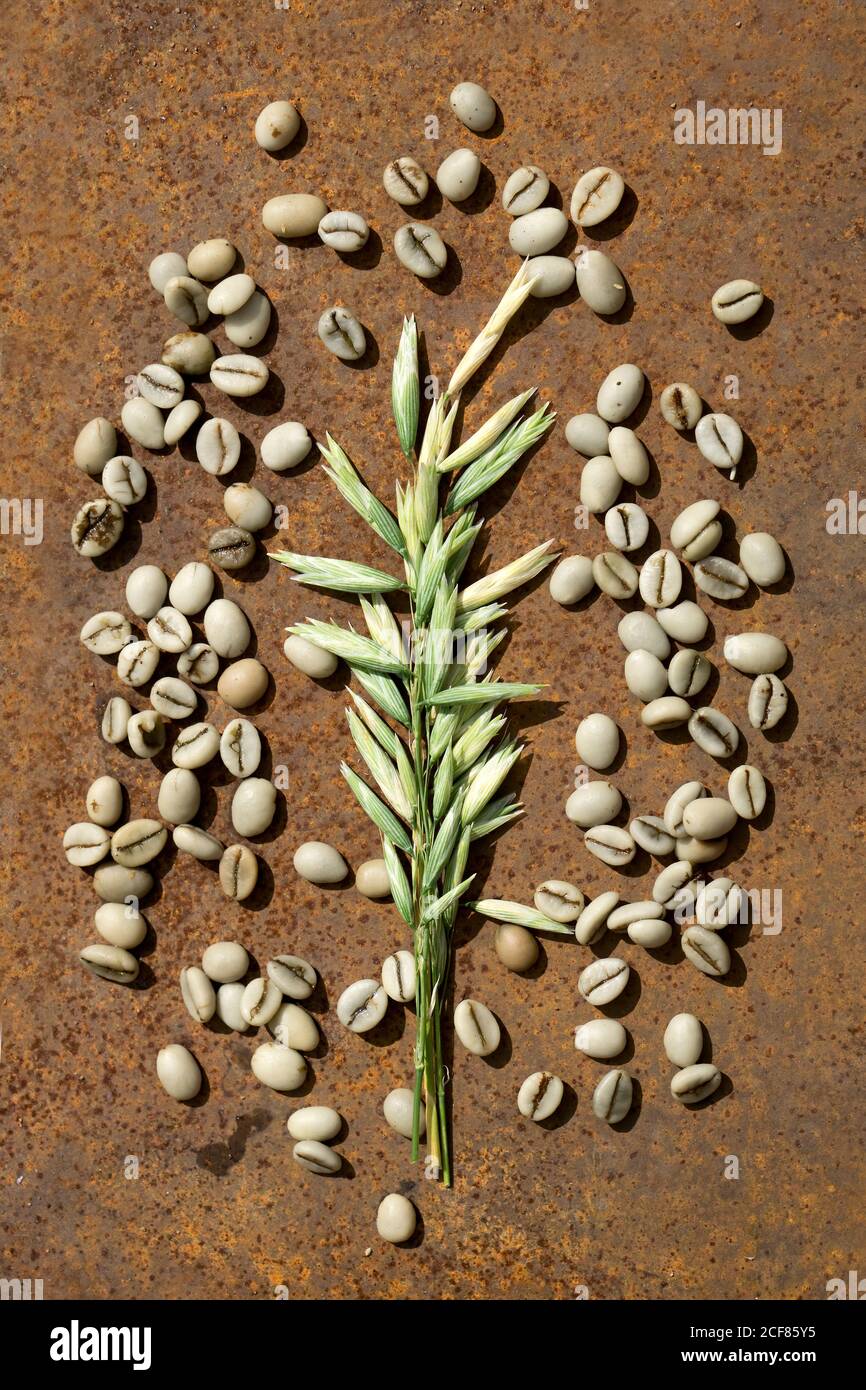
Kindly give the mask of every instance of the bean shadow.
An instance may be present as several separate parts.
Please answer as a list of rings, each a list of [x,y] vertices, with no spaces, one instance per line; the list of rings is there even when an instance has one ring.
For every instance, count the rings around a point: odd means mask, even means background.
[[[376,1048],[386,1048],[403,1037],[406,1025],[406,1010],[399,1007],[391,1008],[390,1003],[383,1018],[374,1028],[358,1035],[363,1041]]]
[[[639,206],[639,200],[633,188],[626,182],[623,195],[617,208],[611,215],[592,227],[582,229],[592,241],[603,242],[609,241],[621,235],[633,221]]]
[[[246,347],[238,347],[237,350],[252,356],[263,356],[272,351],[276,344],[279,336],[280,319],[278,310],[272,299],[261,287],[257,286],[258,291],[265,296],[270,306],[270,318],[266,333],[259,343]]]
[[[364,246],[353,252],[336,252],[340,260],[348,267],[359,270],[367,270],[377,268],[383,253],[383,244],[380,234],[371,227],[368,238]]]
[[[600,321],[612,325],[621,325],[627,323],[632,319],[635,309],[635,302],[631,286],[622,269],[618,266],[625,282],[625,299],[621,308],[613,314],[601,314],[591,310]]]
[[[766,294],[758,312],[749,319],[739,324],[729,324],[723,325],[731,336],[739,341],[749,341],[760,335],[769,325],[774,317],[775,307],[774,301]]]
[[[439,274],[431,278],[416,277],[419,285],[424,289],[435,295],[442,297],[450,295],[462,281],[463,277],[462,265],[452,245],[446,243],[447,257],[446,265]]]
[[[548,1132],[553,1132],[565,1126],[576,1115],[578,1104],[578,1098],[575,1089],[567,1082],[563,1082],[563,1097],[556,1111],[546,1119],[535,1122],[539,1128]]]
[[[494,176],[488,166],[482,162],[477,186],[473,193],[467,198],[452,204],[457,211],[469,216],[473,216],[487,209],[493,201],[496,191],[496,185]]]
[[[513,1047],[509,1031],[498,1015],[494,1014],[500,1028],[500,1038],[495,1050],[479,1060],[494,1070],[502,1070],[510,1063],[513,1053]]]
[[[273,415],[283,409],[286,395],[284,383],[278,374],[271,369],[266,384],[260,392],[248,397],[231,397],[233,404],[251,415],[262,417]]]
[[[775,727],[762,731],[765,738],[771,743],[780,743],[789,740],[793,735],[799,723],[799,707],[795,696],[790,687],[786,687],[788,691],[788,705],[784,715]]]
[[[269,151],[258,146],[262,153],[275,163],[280,163],[283,159],[293,158],[303,150],[309,140],[309,128],[302,114],[298,112],[300,124],[294,137],[289,143],[278,150]]]

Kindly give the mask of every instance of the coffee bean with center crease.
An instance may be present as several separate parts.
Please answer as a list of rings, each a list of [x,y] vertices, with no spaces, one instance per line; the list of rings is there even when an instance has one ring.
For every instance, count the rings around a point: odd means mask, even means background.
[[[186,617],[171,606],[166,606],[161,608],[148,623],[147,628],[149,640],[161,651],[177,655],[188,648],[192,641],[192,630]]]
[[[749,585],[748,577],[739,565],[721,556],[709,555],[694,566],[695,581],[699,588],[718,601],[733,601],[745,594]]]
[[[111,855],[115,862],[126,868],[135,868],[145,865],[158,856],[165,845],[167,838],[167,830],[157,820],[142,818],[129,822],[114,832],[111,841]]]
[[[164,289],[164,300],[169,312],[181,321],[191,327],[198,327],[207,320],[209,313],[207,301],[208,293],[204,285],[189,275],[178,275],[169,279]]]
[[[203,375],[207,373],[216,355],[216,350],[212,341],[207,335],[193,331],[188,331],[170,336],[163,345],[161,359],[164,364],[187,376]]]
[[[370,230],[366,220],[358,213],[351,211],[333,211],[326,214],[321,220],[318,226],[318,234],[323,243],[344,254],[356,252],[365,246],[369,238]]]
[[[708,792],[701,782],[693,780],[685,783],[675,790],[666,804],[663,817],[665,826],[668,833],[677,838],[684,836],[683,816],[686,807],[695,799],[708,796]]]
[[[660,412],[664,420],[678,430],[683,432],[694,428],[700,419],[703,407],[701,399],[697,391],[687,383],[676,382],[670,384],[662,391],[659,402]]]
[[[183,399],[185,390],[183,378],[177,370],[162,363],[153,363],[143,368],[135,379],[140,395],[146,400],[164,410],[170,410]]]
[[[258,731],[250,721],[242,718],[231,720],[223,732],[220,743],[220,756],[225,766],[234,777],[245,778],[253,774],[258,768],[261,757],[261,741]]]
[[[215,727],[204,721],[190,725],[179,733],[172,749],[172,762],[177,768],[194,769],[205,765],[219,751],[220,737]]]
[[[241,1011],[248,1024],[253,1027],[263,1026],[270,1022],[281,1006],[282,996],[277,986],[269,978],[258,978],[251,981],[246,985],[241,1003]]]
[[[639,582],[639,573],[633,564],[623,555],[615,551],[605,551],[594,558],[592,565],[594,579],[600,590],[615,599],[622,600],[630,598],[636,593]]]
[[[779,638],[772,634],[759,632],[750,632],[730,636],[724,642],[724,655],[727,663],[744,674],[753,675],[764,675],[777,671],[786,661],[788,654],[787,647]]]
[[[715,1066],[708,1062],[687,1067],[677,1073],[671,1080],[671,1095],[683,1104],[696,1104],[712,1095],[719,1087],[721,1080],[721,1074]]]
[[[581,297],[594,312],[602,316],[617,314],[625,303],[627,290],[625,277],[612,259],[600,251],[582,248],[576,259],[576,284]]]
[[[764,301],[764,295],[760,285],[747,279],[736,279],[718,288],[713,295],[711,301],[712,312],[720,322],[730,325],[735,325],[746,321],[757,313]]]
[[[389,997],[396,1002],[408,1003],[414,1000],[416,992],[416,964],[413,952],[406,950],[398,950],[384,960],[382,965],[381,976],[382,983]]]
[[[544,1121],[554,1114],[562,1101],[564,1089],[561,1079],[550,1072],[539,1071],[532,1074],[523,1082],[518,1092],[517,1105],[520,1114],[536,1122]]]
[[[151,640],[140,640],[126,645],[118,655],[117,668],[118,678],[124,683],[136,688],[145,685],[153,676],[159,663],[160,651]]]
[[[577,1026],[575,1033],[575,1045],[576,1049],[597,1060],[607,1060],[619,1055],[625,1048],[628,1036],[625,1028],[619,1020],[604,1018],[598,1018]]]
[[[366,349],[366,336],[362,325],[353,313],[341,306],[335,306],[324,311],[318,322],[318,336],[331,353],[341,360],[350,361],[357,361],[363,356]]]
[[[205,643],[195,643],[178,658],[177,668],[179,675],[186,677],[195,684],[206,684],[210,682],[216,677],[219,666],[218,656],[211,646]]]
[[[298,1164],[307,1171],[319,1175],[332,1175],[340,1170],[342,1166],[341,1155],[325,1144],[311,1139],[297,1141],[293,1148],[293,1157]]]
[[[246,354],[236,353],[216,358],[212,365],[209,373],[212,384],[229,396],[241,398],[250,397],[262,391],[269,379],[269,369],[261,359]]]
[[[120,540],[124,527],[124,513],[120,504],[112,499],[98,499],[83,505],[75,516],[71,529],[72,544],[79,555],[86,558],[96,558],[106,553]]]
[[[729,718],[721,712],[710,707],[700,707],[692,716],[688,723],[689,732],[694,742],[704,751],[716,758],[725,758],[731,756],[736,750],[739,743],[739,731]]]
[[[725,470],[733,478],[742,455],[743,447],[743,435],[739,424],[731,417],[723,413],[716,412],[704,416],[699,420],[695,430],[695,440],[701,454],[717,468]]]
[[[89,945],[80,952],[79,960],[91,973],[116,983],[127,984],[133,983],[138,976],[140,967],[137,959],[128,950],[102,942]]]
[[[275,956],[267,965],[267,975],[277,984],[284,996],[291,999],[300,1000],[306,999],[312,994],[317,982],[316,970],[305,959],[289,954]]]
[[[621,1122],[631,1109],[633,1097],[633,1083],[631,1077],[624,1071],[617,1069],[609,1072],[604,1076],[595,1088],[592,1099],[592,1108],[595,1115],[609,1124],[614,1125]]]
[[[413,206],[419,204],[426,197],[429,186],[428,176],[420,165],[410,156],[402,156],[391,161],[386,167],[383,174],[383,186],[389,197],[402,206]]]
[[[63,847],[68,863],[80,867],[89,867],[101,861],[108,852],[111,838],[106,829],[90,821],[70,825],[64,834]]]
[[[608,539],[617,550],[627,552],[638,550],[645,544],[649,531],[649,522],[646,514],[640,506],[634,503],[620,503],[607,511],[605,518],[605,529]]]
[[[570,206],[571,217],[577,226],[588,227],[596,225],[611,216],[619,206],[624,194],[625,186],[621,175],[609,167],[598,166],[581,175],[573,191]]]
[[[724,976],[730,970],[731,962],[730,952],[726,943],[716,932],[699,925],[692,925],[681,934],[682,951],[694,966],[703,973],[715,977]]]
[[[544,202],[549,190],[549,179],[542,169],[535,165],[523,165],[513,172],[506,181],[502,195],[502,204],[505,211],[513,217],[524,215],[537,209]]]
[[[132,506],[142,501],[146,494],[148,484],[146,472],[140,463],[131,456],[118,455],[107,462],[102,474],[101,483],[108,497],[126,507]]]
[[[671,661],[668,670],[668,678],[671,689],[679,696],[691,697],[697,694],[706,686],[713,669],[711,663],[702,653],[688,649],[679,650]]]
[[[693,865],[687,861],[677,860],[658,874],[653,885],[652,894],[653,900],[661,904],[668,910],[691,895],[686,891],[694,878]]]
[[[337,1002],[336,1010],[339,1021],[352,1032],[362,1033],[368,1031],[377,1026],[384,1018],[388,1005],[388,996],[380,981],[371,979],[362,979],[348,986],[342,993]]]
[[[566,881],[548,880],[539,886],[534,895],[534,904],[536,908],[554,921],[562,923],[575,922],[584,908],[584,895],[579,889]]]
[[[766,782],[758,768],[745,763],[731,772],[727,787],[728,797],[740,817],[745,820],[753,820],[761,814],[766,804],[767,796]]]
[[[585,831],[584,844],[593,855],[608,865],[622,867],[631,862],[636,852],[636,846],[629,833],[624,829],[611,825],[600,825]]]
[[[640,576],[640,588],[641,596],[648,605],[657,608],[666,608],[671,606],[679,596],[682,582],[682,574],[680,562],[671,550],[660,549],[649,556],[642,566]]]
[[[748,703],[748,715],[751,727],[763,731],[774,728],[784,717],[788,707],[789,697],[787,689],[783,682],[774,674],[762,674],[756,678],[751,688]]]
[[[695,905],[695,914],[698,924],[712,930],[721,930],[738,922],[746,920],[748,900],[740,887],[729,877],[721,877],[707,883],[698,894]]]
[[[258,877],[258,861],[254,853],[247,845],[232,845],[227,848],[220,859],[219,868],[219,879],[222,890],[227,897],[236,901],[242,901],[251,895],[256,885]]]
[[[439,233],[432,227],[419,223],[409,223],[399,228],[394,237],[394,249],[399,261],[420,278],[433,278],[441,273],[447,262],[448,253],[447,248]]]
[[[208,543],[208,553],[210,558],[224,570],[230,572],[241,570],[251,562],[256,552],[256,544],[254,536],[243,528],[236,526],[229,526],[215,531],[211,536]]]
[[[672,545],[682,553],[683,558],[690,562],[700,560],[711,554],[722,535],[722,527],[717,518],[720,510],[719,503],[712,499],[702,499],[687,507],[677,516],[671,526],[670,537]]]
[[[132,715],[127,725],[127,739],[131,750],[138,758],[155,758],[163,749],[166,741],[166,731],[165,722],[161,714],[154,710],[146,710]]]
[[[80,632],[80,640],[87,649],[99,655],[114,655],[132,640],[132,628],[128,619],[119,611],[107,610],[96,614],[85,623]]]
[[[239,433],[233,424],[221,417],[213,417],[203,424],[197,434],[195,446],[197,460],[206,471],[214,476],[221,476],[231,471],[237,464],[240,456],[241,444]]]
[[[491,1011],[483,1003],[469,998],[461,1000],[454,1012],[454,1026],[457,1036],[464,1047],[470,1052],[479,1056],[487,1056],[495,1052],[500,1043],[501,1033],[499,1023]]]
[[[629,825],[629,831],[636,843],[647,852],[657,858],[665,857],[675,852],[676,838],[669,833],[662,818],[650,815],[643,815],[632,820]]]

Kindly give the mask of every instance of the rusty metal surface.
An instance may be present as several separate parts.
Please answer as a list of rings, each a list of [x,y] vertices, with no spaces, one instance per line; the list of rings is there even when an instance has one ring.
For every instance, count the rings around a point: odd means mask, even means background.
[[[863,538],[827,533],[825,503],[859,486],[863,376],[857,366],[863,206],[854,180],[862,119],[859,8],[822,1],[794,10],[786,3],[12,6],[2,135],[5,321],[3,496],[44,498],[45,543],[3,535],[4,714],[1,1275],[43,1278],[46,1297],[822,1298],[828,1279],[863,1267],[862,681]],[[264,890],[248,910],[227,904],[207,866],[166,855],[141,989],[123,990],[85,975],[74,953],[93,935],[88,875],[65,864],[62,831],[81,815],[88,781],[103,771],[126,785],[133,815],[154,809],[159,770],[100,742],[101,706],[118,687],[110,664],[88,654],[76,639],[83,619],[121,605],[129,569],[143,561],[175,571],[222,521],[220,481],[204,475],[188,446],[146,461],[152,488],[122,545],[99,565],[83,562],[69,548],[73,513],[99,487],[71,466],[76,429],[96,412],[118,419],[126,376],[153,359],[174,327],[145,275],[157,251],[227,234],[240,246],[247,268],[268,289],[280,330],[267,351],[274,377],[250,406],[220,400],[250,443],[235,477],[253,477],[287,512],[293,549],[382,559],[318,471],[266,476],[253,449],[278,418],[303,419],[320,439],[329,428],[388,495],[400,460],[387,412],[390,359],[402,314],[414,309],[424,330],[432,371],[449,372],[514,270],[498,199],[504,177],[523,159],[542,164],[567,205],[574,178],[604,160],[624,170],[631,193],[608,248],[626,271],[634,302],[617,322],[605,323],[576,301],[531,305],[466,396],[471,428],[492,405],[534,381],[560,414],[560,425],[516,480],[495,493],[485,563],[501,563],[549,534],[586,554],[600,548],[600,528],[573,530],[580,462],[564,443],[562,421],[591,406],[600,380],[618,361],[647,368],[654,395],[639,429],[656,462],[647,508],[662,536],[685,503],[709,492],[724,503],[738,529],[772,529],[788,548],[796,581],[739,607],[710,604],[718,660],[724,635],[754,625],[787,638],[796,713],[780,738],[748,734],[751,757],[768,773],[775,804],[762,824],[735,839],[736,873],[748,888],[781,889],[783,931],[736,935],[732,977],[720,984],[697,974],[673,947],[653,955],[620,945],[636,971],[626,1020],[640,1108],[625,1129],[610,1131],[592,1119],[590,1095],[603,1067],[575,1053],[573,1026],[591,1011],[577,1001],[577,969],[591,958],[566,942],[545,946],[542,967],[530,979],[507,974],[492,954],[493,926],[468,917],[458,934],[456,994],[483,997],[504,1022],[508,1043],[492,1062],[455,1057],[453,1192],[423,1182],[405,1142],[384,1127],[381,1098],[409,1081],[413,1016],[393,1010],[375,1045],[337,1025],[334,999],[348,980],[367,974],[400,939],[395,913],[351,888],[323,893],[298,880],[290,865],[295,845],[318,836],[335,842],[356,867],[377,841],[337,774],[347,747],[340,678],[320,690],[289,669],[281,654],[283,625],[306,614],[348,613],[348,604],[302,592],[264,563],[243,579],[224,578],[254,622],[259,653],[276,678],[256,721],[289,779],[277,830],[260,852],[269,865]],[[619,877],[588,857],[561,809],[570,789],[580,715],[607,708],[623,724],[628,757],[615,776],[634,810],[655,812],[688,775],[723,790],[724,774],[689,743],[661,740],[642,729],[625,693],[613,601],[556,609],[541,583],[521,603],[501,670],[551,682],[546,698],[517,713],[531,752],[523,783],[528,815],[478,860],[487,894],[528,900],[543,877],[570,877],[593,896]],[[307,955],[319,967],[324,1038],[309,1099],[336,1105],[347,1120],[345,1176],[312,1180],[293,1163],[284,1120],[295,1101],[259,1087],[248,1071],[252,1040],[193,1028],[182,1011],[176,976],[211,939],[237,935],[263,963],[278,948]],[[397,265],[389,245],[402,214],[381,190],[381,170],[390,156],[413,152],[431,172],[451,147],[479,148],[489,173],[465,208],[432,205],[453,255],[448,275],[426,286]],[[682,378],[723,409],[724,378],[736,375],[741,399],[731,404],[754,445],[743,487],[731,486],[659,420],[659,389]],[[292,246],[283,269],[258,210],[268,196],[295,189],[321,192],[331,206],[364,211],[375,229],[368,255],[344,261],[322,246]],[[692,1009],[706,1024],[727,1084],[715,1103],[691,1112],[673,1104],[660,1034],[672,1013]],[[672,138],[673,109],[695,105],[782,107],[784,144],[777,158],[754,147],[677,146]],[[773,300],[759,333],[728,333],[708,309],[710,292],[730,277],[755,274]],[[359,370],[327,356],[313,335],[317,314],[341,300],[357,309],[375,349]],[[193,1045],[208,1079],[202,1104],[182,1107],[155,1083],[155,1050],[170,1039]],[[536,1128],[516,1116],[516,1088],[533,1069],[556,1070],[574,1091],[559,1125]],[[266,156],[251,140],[260,107],[283,94],[299,99],[305,132],[286,159]],[[487,84],[504,113],[491,138],[474,138],[455,124],[446,104],[455,81],[476,76]],[[375,1238],[375,1209],[387,1191],[414,1197],[423,1220],[415,1248],[392,1250]],[[716,700],[744,729],[748,681],[722,666]],[[203,823],[229,834],[227,778],[210,778]],[[623,896],[646,896],[651,865],[642,857]],[[218,724],[227,716],[213,690],[206,700]],[[439,141],[425,140],[425,119],[440,119]]]

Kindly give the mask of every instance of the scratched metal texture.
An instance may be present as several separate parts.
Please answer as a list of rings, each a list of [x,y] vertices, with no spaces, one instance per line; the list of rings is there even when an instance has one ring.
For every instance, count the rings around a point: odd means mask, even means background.
[[[863,1266],[863,537],[827,534],[825,503],[862,486],[862,9],[825,0],[794,9],[784,0],[729,5],[516,3],[258,4],[15,4],[8,9],[2,152],[5,285],[3,496],[44,499],[44,544],[2,536],[4,708],[1,1275],[44,1279],[45,1296],[269,1299],[280,1285],[294,1298],[636,1298],[824,1298],[826,1281]],[[386,497],[401,466],[389,414],[389,363],[404,312],[417,313],[432,373],[448,374],[516,269],[499,200],[506,175],[525,159],[542,164],[566,208],[576,176],[603,160],[623,170],[630,190],[621,213],[584,240],[612,251],[632,287],[627,311],[605,323],[575,297],[528,306],[465,396],[465,428],[531,383],[560,415],[551,437],[491,499],[482,570],[551,535],[569,552],[602,549],[601,525],[575,530],[580,461],[564,442],[563,420],[592,406],[602,376],[624,359],[645,367],[653,389],[637,420],[655,462],[645,504],[662,539],[679,509],[702,494],[718,497],[731,518],[724,549],[746,528],[773,530],[789,552],[794,579],[731,607],[710,603],[714,699],[745,731],[748,682],[720,662],[723,637],[744,628],[770,628],[788,640],[793,711],[780,734],[746,740],[774,793],[760,826],[738,830],[724,861],[747,887],[783,893],[783,930],[734,933],[735,969],[722,983],[698,975],[675,945],[652,955],[608,937],[635,972],[623,1009],[640,1106],[618,1131],[594,1121],[589,1098],[604,1067],[573,1050],[573,1027],[593,1012],[577,997],[577,974],[593,953],[553,940],[529,979],[508,974],[493,955],[493,924],[468,917],[459,925],[455,993],[482,998],[502,1019],[505,1045],[487,1062],[457,1051],[452,1070],[454,1190],[426,1182],[380,1114],[385,1091],[410,1081],[414,1015],[393,1007],[376,1037],[347,1036],[333,1014],[339,991],[402,942],[394,908],[304,884],[291,869],[295,845],[312,836],[333,841],[356,867],[378,844],[337,773],[348,746],[341,675],[319,688],[288,667],[281,653],[284,625],[307,614],[351,616],[351,604],[300,590],[263,559],[221,587],[246,607],[274,684],[256,717],[273,766],[289,778],[275,829],[260,846],[264,885],[249,909],[227,904],[209,867],[165,854],[139,989],[94,980],[76,964],[97,904],[86,873],[66,866],[60,840],[96,774],[121,777],[134,815],[153,813],[160,769],[100,742],[99,713],[118,685],[111,665],[81,648],[76,633],[90,613],[119,605],[132,566],[202,559],[208,533],[223,522],[220,482],[202,472],[189,445],[144,460],[152,483],[120,546],[99,565],[77,559],[68,542],[72,514],[100,489],[71,466],[74,433],[95,412],[118,418],[126,381],[177,327],[147,282],[154,253],[227,234],[273,302],[278,330],[263,346],[274,376],[266,393],[244,405],[197,386],[206,405],[236,421],[248,442],[235,478],[254,478],[285,511],[291,547],[382,562],[383,554],[313,466],[275,477],[255,461],[261,436],[281,418],[332,431]],[[500,673],[549,682],[543,698],[515,711],[528,746],[521,777],[527,817],[475,861],[484,893],[527,901],[544,876],[645,897],[654,871],[644,855],[622,879],[589,857],[562,811],[575,772],[574,727],[584,712],[605,708],[622,724],[626,756],[614,774],[633,812],[659,812],[671,788],[693,776],[723,792],[727,772],[687,742],[646,732],[623,682],[617,605],[605,597],[562,611],[538,582],[520,603]],[[313,1002],[325,1039],[302,1097],[269,1093],[249,1073],[252,1039],[193,1027],[181,1007],[176,976],[212,939],[239,937],[259,963],[285,949],[312,959],[324,982]],[[479,193],[464,206],[424,206],[452,249],[447,274],[425,285],[397,265],[390,243],[404,216],[380,187],[386,160],[410,152],[430,170],[460,144],[479,150],[485,167]],[[657,395],[669,379],[690,380],[716,409],[735,375],[740,397],[729,405],[750,437],[740,485],[729,483],[659,419]],[[332,207],[361,209],[374,229],[367,253],[344,260],[319,244],[292,245],[281,267],[258,213],[267,197],[290,190],[318,191]],[[692,1111],[673,1103],[660,1037],[677,1010],[702,1017],[726,1082],[715,1102]],[[783,109],[783,150],[675,144],[674,111],[697,103]],[[334,1104],[345,1118],[343,1176],[316,1180],[294,1165],[284,1119],[299,1100]],[[192,1045],[208,1079],[201,1103],[178,1106],[156,1084],[155,1052],[171,1039]],[[334,301],[356,309],[372,345],[359,369],[339,364],[315,339],[316,318]],[[772,301],[756,326],[729,333],[708,311],[712,290],[741,274],[760,279]],[[284,158],[265,155],[251,137],[260,106],[283,95],[298,99],[304,133]],[[568,1086],[560,1123],[537,1127],[516,1115],[516,1090],[534,1068],[555,1070]],[[448,111],[448,91],[464,77],[485,82],[503,114],[488,138],[463,131]],[[390,1190],[410,1194],[422,1218],[411,1248],[385,1247],[374,1231],[376,1203]],[[228,838],[229,779],[209,769],[202,822]],[[221,727],[228,712],[209,690],[206,706]]]

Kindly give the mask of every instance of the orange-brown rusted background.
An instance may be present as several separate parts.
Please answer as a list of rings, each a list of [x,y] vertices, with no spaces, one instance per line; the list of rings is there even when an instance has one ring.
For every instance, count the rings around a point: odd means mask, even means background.
[[[2,537],[4,703],[1,1275],[44,1279],[45,1295],[269,1298],[280,1284],[295,1298],[570,1298],[581,1285],[595,1298],[824,1297],[826,1280],[863,1266],[862,671],[863,537],[827,535],[825,503],[862,483],[862,220],[860,158],[862,13],[853,5],[615,3],[318,5],[310,3],[49,4],[7,10],[7,79],[2,137],[5,282],[3,496],[45,499],[45,544]],[[394,1008],[376,1041],[347,1035],[334,1020],[335,997],[401,942],[395,910],[297,880],[291,853],[307,837],[331,839],[356,867],[378,844],[337,773],[348,743],[339,678],[319,689],[286,665],[282,627],[305,614],[350,614],[350,605],[302,591],[264,564],[222,588],[245,605],[276,683],[257,721],[290,784],[277,830],[260,849],[269,871],[252,910],[227,904],[209,867],[166,854],[141,989],[126,990],[89,977],[76,963],[96,902],[85,873],[66,866],[59,842],[93,776],[111,771],[126,783],[134,816],[154,812],[159,770],[101,742],[97,723],[116,676],[76,640],[87,615],[122,603],[131,566],[202,558],[208,533],[223,522],[220,482],[202,473],[189,446],[146,461],[152,488],[120,547],[98,566],[75,557],[67,536],[73,511],[100,488],[71,467],[72,439],[93,413],[118,418],[126,381],[177,328],[146,280],[154,253],[227,234],[273,300],[279,330],[267,353],[274,384],[246,407],[202,388],[205,403],[236,421],[249,442],[240,469],[287,509],[292,549],[384,559],[314,467],[278,478],[254,463],[260,437],[281,418],[332,431],[387,497],[401,462],[388,414],[390,360],[403,312],[417,312],[434,372],[448,373],[515,270],[499,196],[505,176],[525,159],[542,164],[566,205],[577,174],[602,161],[623,169],[630,191],[622,214],[597,233],[628,275],[634,310],[606,324],[575,299],[530,305],[466,396],[466,425],[531,382],[555,405],[561,423],[518,478],[495,492],[485,564],[501,563],[548,535],[589,555],[602,546],[600,526],[574,531],[580,460],[565,445],[561,422],[592,405],[601,377],[623,359],[645,367],[654,395],[639,428],[657,463],[647,505],[663,539],[677,511],[702,494],[719,497],[738,529],[772,529],[789,551],[796,581],[731,608],[709,603],[721,676],[716,700],[744,730],[748,681],[720,663],[720,640],[743,627],[770,627],[789,641],[794,712],[780,738],[748,734],[749,751],[774,786],[773,814],[735,839],[728,857],[746,887],[783,891],[783,931],[735,933],[735,970],[720,984],[697,974],[673,947],[653,955],[614,941],[636,971],[627,1016],[641,1107],[620,1132],[593,1121],[589,1097],[604,1067],[574,1052],[578,970],[591,953],[555,940],[532,978],[509,975],[492,954],[493,926],[469,917],[460,928],[455,993],[483,998],[503,1020],[507,1043],[491,1064],[458,1052],[453,1075],[455,1190],[427,1184],[379,1113],[385,1091],[410,1080],[413,1017]],[[623,685],[615,603],[603,597],[564,612],[538,583],[522,602],[501,673],[549,681],[547,699],[517,712],[529,744],[525,821],[477,861],[485,893],[527,901],[543,876],[567,876],[592,896],[618,880],[587,855],[562,810],[573,779],[575,722],[601,707],[621,721],[628,756],[614,776],[636,812],[659,812],[671,788],[692,775],[723,791],[726,773],[693,746],[645,732]],[[314,1180],[293,1163],[284,1119],[297,1100],[261,1088],[248,1071],[252,1038],[194,1029],[181,1007],[176,975],[211,939],[239,936],[261,963],[281,948],[310,957],[325,983],[315,1002],[325,1037],[308,1100],[337,1105],[346,1120],[344,1177]],[[425,285],[395,263],[390,240],[403,215],[381,190],[381,168],[396,153],[414,153],[430,171],[457,145],[477,148],[487,166],[479,195],[463,207],[429,206],[453,253],[447,276]],[[753,441],[742,487],[730,484],[659,420],[657,394],[669,379],[691,380],[717,409],[729,375],[741,384],[731,408]],[[369,251],[351,264],[320,245],[292,246],[282,270],[258,212],[268,196],[294,189],[364,212],[375,230]],[[726,1086],[714,1103],[692,1112],[673,1103],[660,1038],[669,1015],[686,1008],[704,1019]],[[673,110],[696,104],[783,108],[783,152],[674,144]],[[338,364],[315,339],[316,317],[333,301],[354,306],[376,346],[360,370]],[[155,1051],[170,1039],[193,1045],[208,1078],[205,1102],[188,1108],[168,1100],[154,1078]],[[760,279],[773,303],[758,331],[728,332],[708,312],[713,289],[740,274]],[[537,1067],[556,1070],[573,1089],[558,1127],[536,1127],[516,1116],[516,1088]],[[268,157],[251,138],[257,110],[282,95],[298,99],[306,130],[286,157]],[[486,83],[504,116],[490,138],[467,134],[448,113],[448,91],[467,76]],[[411,1194],[423,1218],[422,1237],[411,1250],[383,1246],[373,1229],[377,1201],[390,1189]],[[227,837],[229,779],[212,773],[203,822]],[[623,896],[646,896],[652,871],[642,855]],[[206,701],[220,727],[228,714],[211,690]]]

